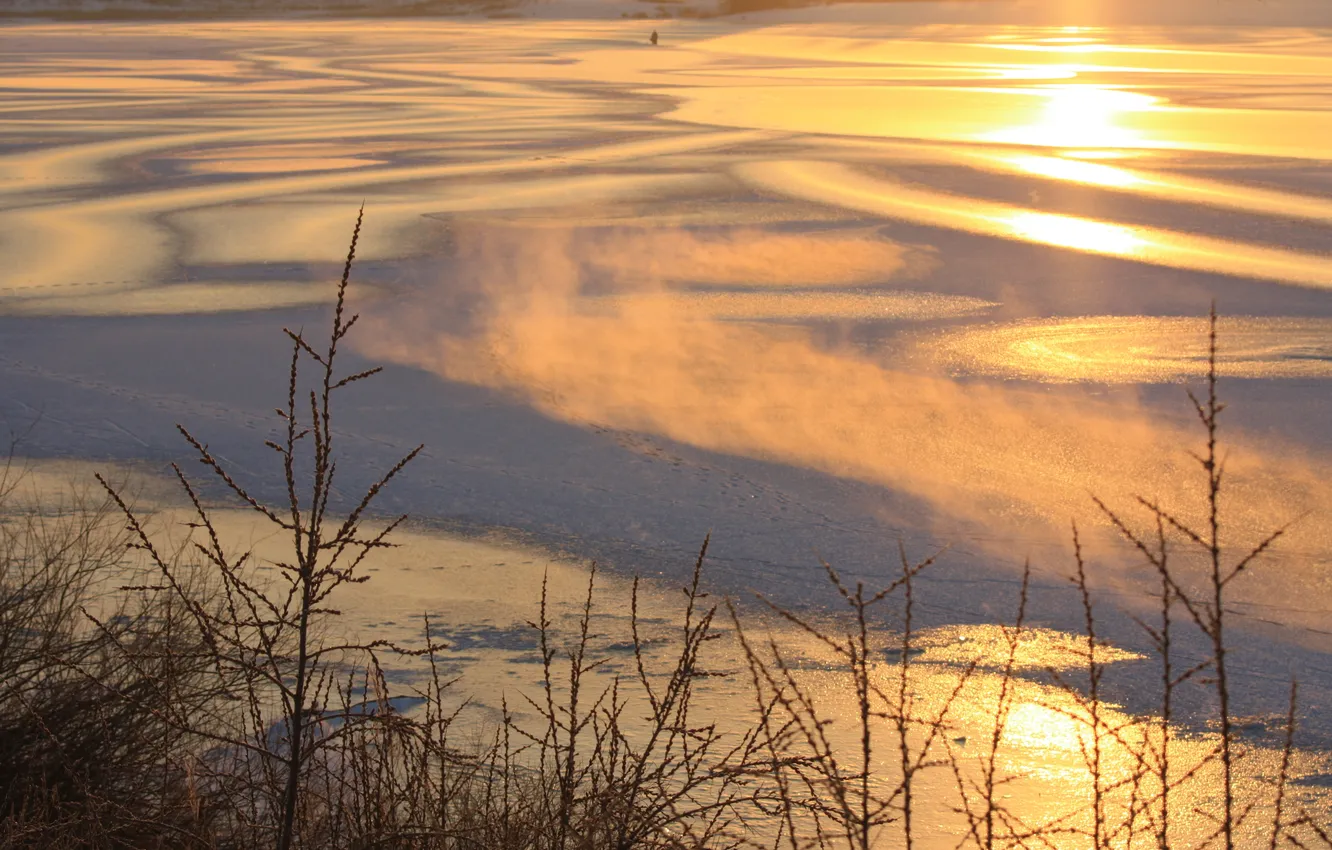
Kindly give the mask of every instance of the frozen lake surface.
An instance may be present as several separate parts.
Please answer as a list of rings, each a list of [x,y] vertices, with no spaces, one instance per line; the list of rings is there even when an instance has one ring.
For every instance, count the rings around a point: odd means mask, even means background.
[[[1280,711],[1289,675],[1303,681],[1305,733],[1315,748],[1332,744],[1332,404],[1332,31],[1290,26],[1065,27],[886,24],[857,8],[852,20],[650,21],[344,21],[14,25],[0,28],[0,408],[13,429],[38,421],[21,448],[27,455],[134,464],[153,472],[186,453],[173,424],[185,421],[258,492],[281,499],[265,448],[286,383],[283,326],[320,327],[359,204],[367,211],[355,280],[356,358],[392,364],[343,411],[340,434],[349,491],[421,441],[428,447],[383,504],[443,530],[504,530],[533,544],[676,582],[711,531],[711,582],[725,594],[761,591],[788,605],[825,605],[820,558],[857,578],[890,575],[901,539],[913,556],[951,547],[920,592],[926,625],[968,627],[1011,618],[1022,561],[1035,563],[1034,619],[1052,628],[1077,628],[1081,615],[1068,588],[1070,521],[1081,526],[1104,602],[1105,637],[1132,650],[1146,642],[1127,616],[1150,604],[1151,579],[1095,510],[1092,493],[1131,514],[1135,494],[1158,499],[1196,517],[1204,480],[1186,453],[1203,443],[1183,390],[1206,374],[1206,311],[1217,302],[1230,473],[1225,530],[1235,551],[1294,521],[1274,556],[1233,588],[1243,713]],[[1132,711],[1151,704],[1126,664],[1116,698]]]

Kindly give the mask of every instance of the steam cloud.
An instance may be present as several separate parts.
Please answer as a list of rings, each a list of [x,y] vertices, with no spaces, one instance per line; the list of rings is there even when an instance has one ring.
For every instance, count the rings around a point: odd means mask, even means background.
[[[973,522],[1002,536],[1009,531],[1066,540],[1070,518],[1106,532],[1089,497],[1093,492],[1112,505],[1131,506],[1137,494],[1159,499],[1186,518],[1197,519],[1202,508],[1197,465],[1187,454],[1201,441],[1196,427],[1152,418],[1123,393],[1110,406],[1076,390],[1052,394],[888,368],[852,352],[821,348],[807,335],[765,325],[727,321],[671,307],[669,299],[622,299],[614,310],[589,314],[580,308],[587,268],[612,266],[650,251],[656,258],[640,265],[661,281],[705,275],[711,284],[746,285],[775,268],[779,280],[793,282],[805,268],[824,268],[823,285],[836,283],[829,258],[892,256],[888,245],[849,247],[843,237],[773,237],[752,230],[705,238],[683,233],[603,232],[591,240],[581,234],[492,230],[463,239],[459,279],[477,299],[472,325],[460,330],[448,314],[456,305],[453,281],[425,291],[412,303],[386,305],[367,318],[385,330],[361,337],[370,354],[462,381],[512,391],[554,419],[657,434],[705,449],[776,461],[881,485],[925,501],[944,527]],[[1233,545],[1253,544],[1267,530],[1307,515],[1290,534],[1298,550],[1328,552],[1332,470],[1326,461],[1239,439],[1227,463],[1226,531]],[[1285,576],[1320,595],[1316,576]],[[901,261],[890,270],[901,275],[912,267],[901,247],[894,247]],[[767,253],[782,245],[791,250],[791,263]]]

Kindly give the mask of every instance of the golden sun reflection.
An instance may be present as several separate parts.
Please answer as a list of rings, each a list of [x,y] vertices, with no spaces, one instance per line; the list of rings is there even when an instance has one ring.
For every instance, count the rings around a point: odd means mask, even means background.
[[[1042,244],[1120,256],[1134,256],[1147,244],[1127,227],[1105,222],[1046,213],[1025,211],[1014,211],[1000,219],[1001,227],[1008,229],[1017,238]]]
[[[1135,147],[1148,142],[1142,132],[1125,126],[1124,116],[1154,109],[1161,99],[1140,93],[1086,84],[1050,85],[1034,91],[1046,97],[1046,101],[1035,122],[1001,129],[985,135],[983,140],[1004,143],[1075,148]]]
[[[924,224],[1150,263],[1162,266],[1257,278],[1319,288],[1332,288],[1332,260],[1321,254],[1304,253],[1147,226],[1130,226],[1107,221],[1038,211],[972,197],[964,197],[906,185],[840,163],[796,160],[746,162],[733,167],[732,173],[752,187],[790,197]],[[1207,181],[1136,174],[1139,179],[1153,182],[1183,198],[1216,198],[1230,206],[1259,210],[1276,209],[1282,198],[1269,190],[1245,189],[1228,198]],[[1284,195],[1286,204],[1307,218],[1329,218],[1329,205],[1320,198]],[[1123,191],[1146,191],[1147,183],[1124,185]],[[1007,159],[992,157],[992,161],[1016,169]]]
[[[910,712],[920,726],[909,737],[909,746],[928,748],[936,769],[919,771],[913,778],[920,822],[935,825],[933,832],[918,836],[916,846],[930,850],[956,847],[969,819],[985,810],[969,807],[990,775],[1004,812],[1023,833],[1043,836],[1041,846],[1062,850],[1083,845],[1071,837],[1090,834],[1095,823],[1123,839],[1104,845],[1127,848],[1146,846],[1164,806],[1169,806],[1171,846],[1206,846],[1216,824],[1198,813],[1214,807],[1221,776],[1216,732],[1164,722],[1159,715],[1135,712],[1102,697],[1092,702],[1085,689],[1086,660],[1075,655],[1086,646],[1086,636],[1047,629],[1008,631],[996,626],[956,626],[922,631],[908,666],[891,641],[871,673],[873,708],[887,717],[897,710],[897,694],[907,692]],[[824,722],[822,733],[835,749],[852,751],[867,740],[874,751],[874,783],[885,798],[893,794],[901,775],[892,725],[871,726],[865,739],[855,719],[861,710],[853,684],[829,649],[808,636],[780,631],[792,684],[802,689]],[[1291,793],[1319,816],[1327,811],[1326,792],[1305,790],[1301,781],[1325,776],[1330,765],[1325,754],[1296,747],[1284,755],[1280,745],[1281,716],[1249,718],[1243,756],[1235,761],[1234,792],[1239,806],[1271,810],[1274,791],[1270,777],[1285,769]],[[1252,818],[1236,830],[1237,846],[1263,846],[1270,835],[1262,818]],[[1098,661],[1106,666],[1145,658],[1117,647],[1097,644]],[[937,736],[927,729],[938,718],[945,718],[947,733]],[[1168,773],[1169,798],[1162,797],[1161,771]],[[1049,681],[1055,671],[1065,672],[1060,681]]]
[[[1099,160],[1130,159],[1142,157],[1143,153],[1136,151],[1083,149],[1059,151],[1062,157],[1084,160]]]
[[[1133,172],[1121,168],[1077,159],[1043,156],[1019,155],[1011,158],[1010,162],[1018,169],[1034,175],[1084,184],[1116,188],[1136,186],[1147,181]]]
[[[1012,708],[1008,716],[1005,731],[1006,741],[1011,744],[1036,749],[1050,749],[1073,753],[1080,753],[1090,748],[1093,742],[1089,724],[1076,718],[1066,711],[1062,711],[1037,702],[1025,702]]]
[[[971,325],[922,342],[922,352],[949,370],[1001,377],[1056,382],[1154,383],[1197,378],[1206,374],[1208,353],[1206,320],[1190,317],[1105,316],[1031,320],[999,325]],[[1219,329],[1226,343],[1217,358],[1225,374],[1234,377],[1274,379],[1325,379],[1332,376],[1332,322],[1316,317],[1222,317]]]

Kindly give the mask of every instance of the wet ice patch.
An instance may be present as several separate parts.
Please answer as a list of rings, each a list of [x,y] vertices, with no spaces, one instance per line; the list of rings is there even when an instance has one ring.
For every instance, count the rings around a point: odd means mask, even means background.
[[[61,316],[176,315],[288,308],[327,304],[330,290],[328,284],[292,281],[273,280],[242,282],[218,281],[201,281],[161,285],[119,285],[115,282],[33,288],[14,293],[0,290],[0,315],[27,316]],[[362,287],[358,297],[365,298],[371,295],[369,287]]]
[[[851,286],[878,283],[900,275],[917,276],[931,267],[931,252],[882,238],[874,229],[861,228],[788,233],[753,226],[705,231],[654,229],[620,229],[591,234],[578,241],[577,252],[585,265],[608,273],[622,281],[644,280],[734,287]]]
[[[953,330],[920,341],[917,351],[951,371],[1000,377],[1055,382],[1162,383],[1205,377],[1208,367],[1208,324],[1205,318],[1128,316],[1045,319],[994,325],[976,325]],[[1332,377],[1332,320],[1315,318],[1221,317],[1217,333],[1223,342],[1217,353],[1220,372],[1231,377],[1280,379]]]
[[[999,305],[981,299],[924,292],[886,290],[867,290],[856,292],[728,292],[708,291],[583,298],[579,306],[583,311],[598,315],[611,315],[625,311],[654,310],[669,311],[682,318],[764,321],[798,321],[837,320],[870,321],[921,321],[981,315]]]

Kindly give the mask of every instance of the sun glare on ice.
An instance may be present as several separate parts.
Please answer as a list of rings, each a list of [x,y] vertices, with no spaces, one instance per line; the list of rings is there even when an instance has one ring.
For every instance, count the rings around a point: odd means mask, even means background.
[[[1116,256],[1129,257],[1141,252],[1146,243],[1129,228],[1111,223],[1060,215],[1026,211],[1013,211],[999,224],[1019,238],[1044,244]]]
[[[983,140],[995,142],[1069,148],[1105,148],[1141,146],[1148,141],[1142,132],[1125,126],[1127,116],[1153,109],[1160,99],[1142,93],[1082,84],[1050,85],[1036,91],[1046,99],[1034,121],[1000,129],[986,135]]]

